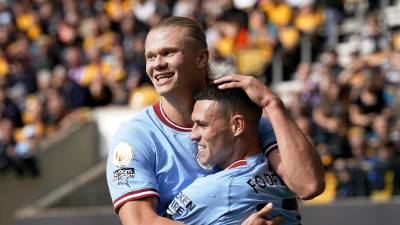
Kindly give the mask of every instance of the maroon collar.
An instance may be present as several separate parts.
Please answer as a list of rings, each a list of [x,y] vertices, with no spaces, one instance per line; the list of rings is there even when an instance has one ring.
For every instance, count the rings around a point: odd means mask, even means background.
[[[180,126],[168,119],[163,110],[162,107],[161,101],[160,101],[153,105],[153,108],[158,118],[167,126],[178,131],[183,132],[189,132],[191,131],[191,127],[184,127]]]
[[[245,160],[239,160],[232,163],[232,164],[225,169],[226,170],[234,168],[241,166],[243,166],[247,165],[247,161]]]

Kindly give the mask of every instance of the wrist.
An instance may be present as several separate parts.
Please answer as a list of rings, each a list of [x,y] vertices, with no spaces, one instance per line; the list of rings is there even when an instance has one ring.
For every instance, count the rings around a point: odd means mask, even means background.
[[[275,95],[270,95],[272,96],[265,97],[265,98],[262,102],[262,108],[266,110],[267,110],[278,107],[282,107],[283,105],[283,103],[279,97]]]
[[[276,116],[285,114],[287,113],[284,104],[280,98],[276,96],[274,96],[267,101],[263,108],[263,114],[268,118],[271,120],[271,119],[276,118]]]

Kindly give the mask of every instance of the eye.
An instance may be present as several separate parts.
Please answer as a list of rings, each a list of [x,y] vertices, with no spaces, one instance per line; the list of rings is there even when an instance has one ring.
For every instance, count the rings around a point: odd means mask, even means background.
[[[207,125],[207,124],[203,122],[199,122],[196,124],[200,127],[206,127]]]
[[[146,55],[146,60],[149,61],[154,61],[156,57],[155,55],[148,55],[147,57]]]
[[[174,52],[172,51],[168,51],[170,50],[166,51],[165,55],[168,56],[173,56],[174,54]]]

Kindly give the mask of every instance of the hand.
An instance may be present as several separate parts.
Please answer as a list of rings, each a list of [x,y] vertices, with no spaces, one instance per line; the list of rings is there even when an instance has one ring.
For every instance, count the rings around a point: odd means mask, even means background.
[[[263,108],[273,99],[279,98],[266,86],[262,82],[255,78],[251,76],[246,76],[240,75],[233,74],[227,75],[214,80],[214,84],[218,84],[219,89],[238,88],[243,89],[252,101],[262,108]]]
[[[280,223],[283,219],[281,216],[274,217],[272,220],[268,220],[268,222],[264,217],[271,213],[273,207],[273,203],[269,203],[265,206],[259,211],[255,213],[254,213],[245,220],[242,224],[243,225],[279,225]]]

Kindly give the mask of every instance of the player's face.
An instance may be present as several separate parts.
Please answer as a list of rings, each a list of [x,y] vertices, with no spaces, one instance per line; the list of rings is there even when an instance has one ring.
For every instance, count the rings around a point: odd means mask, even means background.
[[[197,62],[200,48],[193,44],[193,40],[189,37],[187,37],[185,29],[177,27],[166,27],[150,31],[147,37],[145,45],[146,71],[157,91],[161,95],[165,95],[172,92],[183,95],[187,94],[191,89],[200,89],[196,87],[200,84],[205,85],[205,75],[199,77]]]
[[[194,123],[191,133],[191,138],[198,143],[198,156],[201,163],[205,165],[209,164],[223,166],[225,162],[229,159],[230,154],[233,149],[232,146],[234,137],[229,115],[223,112],[222,108],[218,102],[209,100],[196,101],[192,115],[192,119]]]

